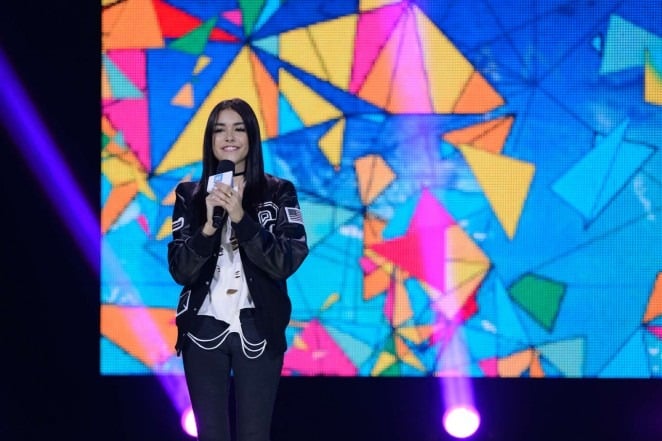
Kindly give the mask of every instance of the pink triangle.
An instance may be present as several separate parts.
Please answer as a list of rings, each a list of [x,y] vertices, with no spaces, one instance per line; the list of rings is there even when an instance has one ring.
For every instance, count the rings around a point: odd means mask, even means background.
[[[118,69],[140,90],[145,91],[146,89],[146,66],[144,50],[111,50],[113,51],[108,51],[106,55],[110,58]]]
[[[141,227],[146,235],[149,236],[150,234],[149,222],[144,214],[141,213],[137,218],[138,223]]]
[[[424,57],[418,35],[414,13],[409,13],[402,28],[401,41],[399,45],[397,54],[393,54],[395,66],[388,108],[395,112],[402,113],[432,113],[433,108],[427,78],[423,61]]]
[[[662,339],[662,326],[648,326],[647,328],[650,333],[661,339]]]
[[[445,229],[455,224],[456,222],[428,189],[424,189],[420,199],[417,204],[416,209],[413,215],[408,228],[411,231],[421,230],[431,228],[441,228]]]
[[[484,359],[479,362],[479,366],[487,377],[498,377],[498,359],[494,357],[490,358]]]
[[[114,127],[121,128],[122,134],[127,146],[135,154],[146,171],[151,171],[151,161],[149,136],[148,107],[147,98],[137,99],[123,100],[104,106],[103,113]]]
[[[379,268],[379,266],[371,259],[364,257],[363,257],[359,259],[359,264],[364,274],[369,274]]]
[[[291,345],[285,355],[283,370],[283,374],[350,376],[356,376],[357,369],[346,355],[324,328],[318,320],[312,320],[298,336],[306,345],[305,350]]]
[[[415,277],[443,292],[445,285],[445,245],[443,237],[443,228],[436,229],[420,230],[414,233],[408,232],[405,236],[373,245],[371,249],[388,259]]]
[[[446,251],[445,230],[455,222],[429,191],[425,190],[419,201],[406,234],[400,237],[373,245],[369,248],[382,255],[412,275],[443,292],[446,288]]]
[[[379,52],[386,43],[396,25],[398,20],[406,9],[406,1],[385,6],[378,9],[361,14],[358,20],[356,38],[354,46],[355,51],[349,91],[356,94],[361,88],[373,65],[378,56]]]
[[[236,9],[236,10],[227,11],[223,12],[222,17],[229,21],[230,22],[238,26],[241,26],[243,22],[242,13],[240,9]]]

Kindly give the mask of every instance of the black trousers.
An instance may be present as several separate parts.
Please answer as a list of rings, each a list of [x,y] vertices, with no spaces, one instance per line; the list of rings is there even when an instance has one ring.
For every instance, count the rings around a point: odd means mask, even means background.
[[[237,333],[231,333],[219,348],[209,350],[201,348],[191,341],[187,342],[182,352],[185,376],[197,427],[199,441],[229,441],[233,439],[240,441],[269,441],[272,415],[283,362],[283,354],[275,355],[266,351],[256,359],[248,359],[242,351],[241,338]],[[215,337],[228,327],[227,323],[205,316],[198,316],[200,321],[196,337],[204,339]],[[241,319],[243,335],[251,342],[258,342],[263,339],[258,334],[250,311],[242,312]],[[230,384],[232,380],[234,389],[234,408],[236,432],[236,438],[231,438],[230,409]]]

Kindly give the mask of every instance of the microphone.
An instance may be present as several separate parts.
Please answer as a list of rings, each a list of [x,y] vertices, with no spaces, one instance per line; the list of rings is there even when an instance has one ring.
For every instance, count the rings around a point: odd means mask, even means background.
[[[234,171],[235,165],[233,161],[227,160],[220,160],[217,166],[216,173],[216,180],[219,180],[224,173],[231,172],[234,176]],[[213,211],[213,215],[212,219],[214,228],[221,228],[223,221],[223,212],[224,210],[220,207],[216,206]]]

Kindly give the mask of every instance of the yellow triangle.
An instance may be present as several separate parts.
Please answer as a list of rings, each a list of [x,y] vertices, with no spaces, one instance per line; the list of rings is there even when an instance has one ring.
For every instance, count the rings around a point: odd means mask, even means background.
[[[189,164],[201,161],[202,157],[202,145],[204,132],[209,114],[215,105],[222,100],[235,97],[240,97],[249,103],[253,108],[257,116],[260,126],[264,127],[258,94],[258,89],[252,79],[253,78],[248,47],[244,47],[236,57],[219,82],[216,84],[189,123],[154,172],[158,175]],[[263,129],[261,133],[264,139],[265,132]]]
[[[398,334],[410,341],[416,344],[421,344],[425,341],[431,336],[434,329],[431,325],[421,325],[419,326],[403,327],[397,328]]]
[[[336,292],[329,295],[323,304],[320,309],[323,311],[328,309],[332,306],[339,301],[340,297],[339,293]]]
[[[510,239],[514,237],[523,206],[526,199],[535,170],[535,166],[530,163],[496,154],[466,145],[460,145],[459,148],[485,194],[497,218]]]
[[[198,58],[193,72],[195,76],[196,75],[203,71],[210,63],[211,62],[211,58],[207,56],[203,55]]]
[[[336,19],[323,22],[310,27],[311,34],[326,72],[328,72],[328,81],[343,90],[348,90],[354,55],[354,45],[356,33],[357,15],[349,15]],[[338,36],[342,36],[343,43],[338,45]],[[307,66],[305,64],[300,67]]]
[[[436,113],[451,113],[456,102],[462,93],[466,84],[474,71],[473,67],[451,42],[422,11],[415,7],[415,11],[422,49],[426,71],[432,96],[433,107]]]
[[[296,113],[306,126],[312,126],[322,122],[339,118],[343,115],[339,110],[285,70],[281,68],[279,76],[280,89],[285,97],[291,104]]]
[[[346,124],[346,120],[342,117],[327,133],[320,138],[319,143],[320,148],[326,157],[330,164],[332,164],[337,171],[339,168],[342,155],[342,148],[344,136],[344,131]]]
[[[392,354],[387,352],[382,352],[379,356],[372,369],[370,376],[379,376],[382,372],[390,367],[397,361],[396,357]]]
[[[437,302],[437,306],[447,319],[451,319],[463,308],[465,303],[483,280],[487,270],[486,268],[483,272],[475,272],[473,276],[465,280],[460,284],[455,284],[452,291],[448,292]]]
[[[320,78],[328,81],[328,67],[323,65],[320,56],[321,48],[316,47],[309,32],[309,28],[305,27],[292,30],[281,34],[279,39],[280,47],[279,54],[282,59]]]
[[[645,102],[652,104],[662,105],[662,72],[657,72],[651,62],[649,51],[646,52],[645,71],[645,84],[644,88],[645,92]]]
[[[362,12],[368,11],[382,7],[389,4],[398,3],[403,0],[360,0],[360,4],[359,9]]]
[[[170,216],[169,216],[164,219],[164,220],[156,236],[156,240],[161,240],[167,237],[169,237],[172,232],[172,220]]]
[[[294,336],[293,345],[294,348],[304,351],[308,351],[308,346],[304,339],[298,334]]]

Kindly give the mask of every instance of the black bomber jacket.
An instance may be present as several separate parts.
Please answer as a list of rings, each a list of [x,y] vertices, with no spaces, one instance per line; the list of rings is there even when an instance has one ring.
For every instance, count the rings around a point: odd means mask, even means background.
[[[285,331],[290,319],[291,305],[287,289],[286,279],[298,269],[308,254],[308,249],[305,230],[295,188],[291,182],[267,174],[267,197],[253,209],[244,209],[244,215],[240,222],[231,224],[238,243],[247,284],[255,306],[255,317],[257,329],[267,338],[267,352],[285,353],[287,346]],[[193,197],[197,182],[183,182],[176,187],[176,199],[173,211],[172,241],[168,245],[168,256],[169,270],[176,283],[183,285],[176,312],[177,338],[175,349],[179,355],[183,346],[188,340],[186,333],[194,330],[194,318],[210,290],[210,285],[216,265],[220,243],[220,228],[212,238],[202,235],[202,225],[194,216]]]

